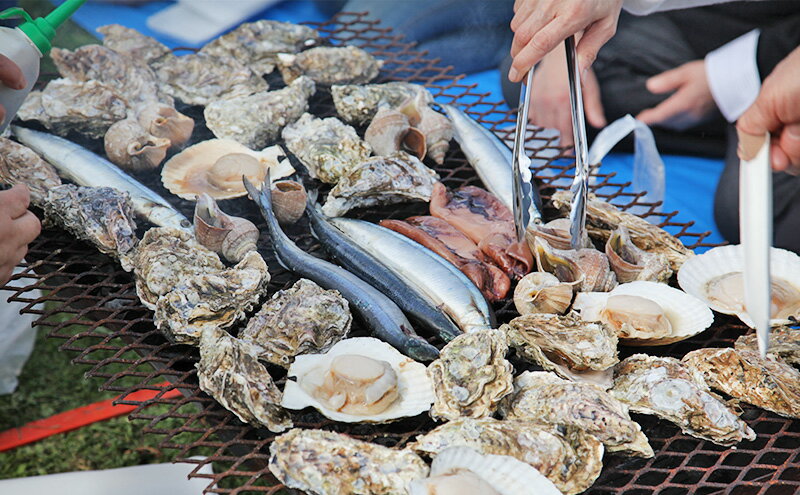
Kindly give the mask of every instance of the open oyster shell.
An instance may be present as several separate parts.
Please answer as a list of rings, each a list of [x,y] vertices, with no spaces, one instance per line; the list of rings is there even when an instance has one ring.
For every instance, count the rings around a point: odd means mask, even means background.
[[[571,427],[563,431],[531,420],[507,420],[460,418],[441,425],[428,433],[417,437],[408,447],[417,452],[433,456],[453,447],[467,447],[485,455],[507,455],[531,465],[552,482],[566,495],[581,493],[590,487],[598,477],[602,468],[603,445],[594,437]]]
[[[401,354],[390,345],[372,337],[359,337],[340,341],[323,354],[308,354],[296,356],[288,371],[288,376],[297,380],[287,380],[281,405],[288,409],[302,409],[311,405],[327,417],[336,421],[348,423],[358,422],[381,423],[389,422],[403,417],[414,416],[429,410],[434,399],[431,381],[426,372],[425,366]]]
[[[276,293],[263,306],[260,311],[249,320],[245,329],[241,331],[239,338],[249,341],[259,348],[259,359],[287,368],[291,365],[296,355],[325,353],[330,347],[344,338],[350,328],[352,317],[346,300],[336,290],[325,290],[310,280],[301,279],[290,288]]]
[[[133,29],[117,24],[112,24],[99,27],[97,31],[103,35],[103,45],[118,53],[124,54],[136,60],[149,63],[171,53],[170,49],[153,38],[145,35]]]
[[[287,486],[315,495],[404,495],[411,480],[427,477],[429,470],[427,464],[417,455],[409,450],[398,450],[354,439],[342,434],[320,430],[295,428],[276,438],[270,445],[269,469],[278,480]]]
[[[561,250],[551,247],[545,239],[540,236],[534,236],[533,244],[529,246],[540,271],[552,273],[562,282],[573,283],[577,291],[584,292],[598,291],[603,292],[612,290],[617,284],[616,276],[610,267],[608,259],[604,253],[592,248],[584,248],[577,250]]]
[[[255,351],[251,344],[238,340],[219,328],[211,327],[202,333],[199,344],[200,360],[196,365],[200,388],[213,397],[224,407],[235,414],[241,421],[258,426],[263,426],[277,433],[292,427],[292,423],[286,411],[279,407],[280,393],[266,369],[257,359]]]
[[[713,314],[703,301],[665,284],[654,282],[637,281],[619,285],[609,293],[578,293],[572,308],[582,313],[580,317],[587,321],[599,321],[614,329],[622,342],[628,345],[665,345],[689,338],[707,329],[713,322]]]
[[[334,117],[320,119],[306,112],[299,120],[286,126],[282,132],[282,136],[286,143],[287,148],[305,165],[312,177],[331,184],[335,184],[355,166],[367,159],[371,152],[371,147],[359,138],[354,128],[343,123]]]
[[[641,249],[632,242],[628,230],[625,226],[620,225],[610,236],[605,246],[605,253],[609,260],[611,267],[615,273],[619,282],[623,283],[641,280],[667,283],[673,273],[666,255],[661,253],[651,253]]]
[[[500,410],[505,419],[528,419],[557,426],[571,426],[594,436],[604,444],[609,452],[622,452],[641,457],[653,457],[654,453],[639,425],[630,418],[627,406],[610,395],[603,389],[595,385],[564,380],[549,372],[535,372],[525,371],[514,380],[514,392],[502,402]]]
[[[771,329],[769,337],[769,347],[768,354],[778,357],[787,363],[795,365],[800,365],[800,328],[780,327]],[[737,350],[747,350],[758,352],[757,334],[752,333],[738,337],[734,345]]]
[[[11,185],[24,184],[28,187],[32,204],[41,205],[47,196],[50,189],[61,185],[61,181],[54,167],[41,158],[37,153],[23,145],[6,138],[0,137],[0,183]]]
[[[694,375],[676,359],[665,357],[655,357],[642,354],[636,354],[624,360],[616,366],[614,388],[610,391],[613,396],[630,406],[631,410],[645,414],[652,414],[672,422],[681,428],[684,433],[722,445],[730,446],[745,440],[755,440],[755,433],[717,396],[711,393],[701,376]]]
[[[383,62],[377,59],[363,49],[352,46],[333,47],[327,46],[316,47],[296,54],[278,54],[278,67],[287,85],[301,76],[308,77],[318,84],[327,86],[331,85],[352,84],[366,84],[377,77]]]
[[[508,348],[504,334],[498,330],[487,329],[457,336],[442,349],[439,358],[428,366],[428,373],[433,383],[436,398],[430,413],[434,419],[451,420],[462,416],[476,418],[488,417],[493,414],[500,400],[513,390],[513,367],[505,358]]]
[[[380,106],[385,105],[393,108],[398,106],[410,99],[415,99],[418,95],[427,104],[433,103],[433,97],[424,86],[405,82],[390,82],[381,84],[349,85],[335,85],[331,87],[331,91],[336,110],[340,117],[347,123],[362,125],[367,125],[377,112]]]

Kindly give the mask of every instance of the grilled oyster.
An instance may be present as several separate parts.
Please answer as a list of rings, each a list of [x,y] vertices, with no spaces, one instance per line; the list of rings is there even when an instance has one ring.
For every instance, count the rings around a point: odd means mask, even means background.
[[[577,250],[559,250],[552,247],[541,236],[535,236],[532,245],[528,246],[536,259],[538,270],[554,274],[560,281],[575,284],[576,290],[583,292],[604,292],[612,290],[617,284],[616,276],[610,267],[608,259],[604,254],[592,248],[585,248]]]
[[[768,353],[778,357],[789,364],[800,365],[800,329],[788,327],[780,327],[771,329],[769,340],[769,348]],[[739,336],[734,345],[737,350],[748,350],[758,352],[757,338],[755,333]]]
[[[676,359],[636,354],[624,360],[616,366],[614,386],[610,394],[630,406],[633,411],[645,414],[652,414],[672,422],[681,428],[684,433],[722,445],[730,446],[745,440],[755,440],[755,433],[718,397],[710,392],[701,376],[695,376]]]
[[[274,432],[281,432],[293,426],[288,414],[278,404],[280,400],[280,393],[266,369],[257,359],[255,349],[249,343],[236,339],[223,330],[212,326],[201,333],[199,347],[201,360],[196,365],[200,388],[213,397],[224,407],[235,414],[241,421],[258,426],[263,426]]]
[[[350,328],[352,317],[346,300],[336,290],[325,290],[310,280],[301,279],[290,288],[276,293],[266,302],[258,313],[249,320],[247,326],[239,335],[241,339],[249,341],[259,348],[259,359],[287,368],[297,355],[325,353],[333,345],[345,337]]]
[[[772,356],[762,359],[758,353],[749,350],[725,348],[723,349],[700,349],[689,353],[683,358],[682,363],[696,373],[700,374],[709,386],[740,400],[787,417],[800,418],[800,372],[784,362]]]
[[[49,190],[57,186],[61,185],[61,181],[55,169],[32,150],[9,139],[0,137],[0,183],[11,185],[21,183],[26,185],[30,192],[31,201],[37,205],[41,205],[48,194]]]
[[[277,64],[285,82],[289,84],[301,76],[307,76],[319,85],[365,84],[376,78],[383,63],[364,50],[353,46],[334,47],[320,46],[295,54],[279,54]]]
[[[620,283],[636,281],[650,281],[667,283],[673,273],[666,255],[661,253],[651,253],[643,250],[636,246],[631,239],[628,230],[624,225],[620,225],[610,236],[605,246],[605,254]]]
[[[288,376],[297,380],[287,380],[281,405],[288,409],[302,409],[310,406],[317,409],[328,418],[341,422],[358,422],[385,423],[404,417],[415,416],[430,409],[434,399],[431,381],[426,372],[425,366],[405,356],[388,344],[372,337],[359,337],[340,341],[323,354],[309,354],[296,356],[288,371]]]
[[[546,272],[533,272],[522,278],[515,289],[513,298],[516,310],[521,315],[538,313],[553,314],[562,314],[570,307],[573,297],[573,284],[559,281],[554,275]]]
[[[119,259],[124,270],[129,271],[133,269],[133,258],[136,244],[138,240],[135,233],[136,227],[131,201],[128,194],[109,187],[81,187],[70,184],[63,184],[50,189],[44,202],[44,210],[47,218],[54,221],[80,239],[90,242],[97,247],[99,251]]]
[[[423,86],[404,82],[391,82],[380,84],[356,85],[335,85],[330,88],[337,113],[344,121],[351,124],[366,125],[371,121],[381,105],[386,105],[390,107],[396,107],[408,100],[416,97],[421,94],[421,99],[427,104],[433,103],[433,98],[429,91]]]
[[[214,101],[206,106],[204,113],[206,124],[216,137],[232,139],[252,149],[261,149],[278,138],[282,129],[302,116],[308,109],[308,99],[315,91],[314,81],[306,77],[300,77],[284,88],[274,91],[265,91],[248,96],[243,96]]]
[[[510,345],[514,347],[522,358],[556,373],[563,378],[578,381],[586,381],[610,388],[612,383],[612,372],[610,368],[619,362],[617,355],[617,345],[618,339],[614,331],[602,323],[586,323],[576,313],[572,312],[564,316],[548,314],[532,314],[521,316],[504,325],[499,329],[506,333]]]
[[[203,193],[197,200],[195,207],[194,220],[195,237],[201,244],[215,252],[222,255],[229,261],[236,263],[240,262],[248,252],[255,251],[259,237],[259,231],[253,223],[246,219],[225,214],[211,197]]]
[[[500,411],[505,419],[528,419],[557,426],[572,426],[594,436],[604,444],[609,452],[622,452],[642,457],[653,457],[654,453],[639,425],[631,419],[628,413],[628,407],[601,388],[588,383],[576,383],[562,379],[549,372],[535,372],[525,371],[515,379],[513,394],[507,397],[501,404]]]
[[[320,119],[306,112],[300,119],[284,128],[281,134],[288,148],[307,168],[311,176],[327,183],[335,184],[355,166],[367,159],[371,152],[371,147],[365,142],[361,140],[352,127],[343,123],[334,117]]]
[[[196,275],[209,274],[219,272],[225,268],[217,255],[201,245],[187,232],[171,228],[152,228],[146,232],[136,251],[133,264],[136,277],[136,291],[142,303],[150,309],[155,310],[158,299],[169,292],[185,280]]]
[[[418,436],[409,448],[428,455],[436,455],[452,447],[468,447],[482,454],[511,456],[532,466],[551,481],[566,495],[577,494],[589,488],[599,475],[602,468],[603,445],[594,437],[575,429],[567,428],[565,434],[554,427],[528,420],[507,420],[460,418],[444,424],[426,434]]]
[[[475,332],[459,335],[443,348],[438,359],[429,365],[428,373],[433,383],[436,397],[430,413],[434,419],[451,420],[462,416],[476,418],[482,418],[491,416],[502,398],[513,390],[513,367],[505,358],[508,348],[504,334],[497,330],[481,330]]]
[[[355,208],[398,203],[412,200],[425,201],[430,200],[433,187],[439,176],[413,156],[402,152],[388,157],[374,157],[352,167],[329,193],[325,205],[321,208],[324,214],[331,217],[341,216]]]
[[[426,477],[429,471],[426,463],[417,455],[409,450],[398,450],[354,439],[342,434],[320,430],[309,430],[296,428],[276,438],[270,445],[269,469],[276,478],[288,487],[298,489],[313,495],[405,495],[408,484],[413,480]]]
[[[126,55],[134,59],[148,63],[152,62],[166,55],[171,54],[170,49],[153,38],[145,35],[133,29],[116,24],[112,24],[99,27],[97,31],[103,35],[103,45],[118,53]]]

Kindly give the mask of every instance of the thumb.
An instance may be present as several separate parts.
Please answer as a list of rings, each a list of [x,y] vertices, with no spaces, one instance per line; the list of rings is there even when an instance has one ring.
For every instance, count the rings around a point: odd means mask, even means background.
[[[658,94],[669,92],[678,88],[685,82],[685,72],[682,65],[680,67],[663,72],[648,79],[646,83],[647,88],[651,93]]]
[[[736,125],[740,138],[743,134],[748,135],[763,136],[766,132],[774,131],[780,128],[781,124],[777,114],[774,110],[769,97],[763,89],[756,100],[741,116],[738,120]]]

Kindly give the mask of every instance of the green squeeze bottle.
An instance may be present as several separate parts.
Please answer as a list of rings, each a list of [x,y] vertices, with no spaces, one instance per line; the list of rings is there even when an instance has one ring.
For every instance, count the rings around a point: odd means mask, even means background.
[[[37,81],[40,68],[40,59],[50,51],[52,42],[56,29],[76,11],[87,0],[67,0],[44,18],[33,19],[23,10],[19,8],[13,8],[0,12],[0,19],[16,17],[21,17],[26,21],[15,28],[0,27],[0,53],[14,62],[20,68],[26,79],[27,85],[22,89],[12,89],[0,82],[0,104],[5,108],[6,114],[4,119],[0,124],[0,134],[6,129]]]

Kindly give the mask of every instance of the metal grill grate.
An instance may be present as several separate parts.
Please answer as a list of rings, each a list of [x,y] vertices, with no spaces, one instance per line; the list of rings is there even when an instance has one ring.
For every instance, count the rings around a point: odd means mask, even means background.
[[[101,389],[121,394],[120,403],[138,406],[131,418],[148,422],[145,432],[163,436],[162,448],[175,449],[176,461],[198,464],[192,476],[208,478],[207,492],[225,494],[262,493],[292,493],[277,482],[266,467],[273,433],[245,425],[199,389],[194,366],[199,356],[194,348],[169,344],[153,326],[152,313],[139,304],[131,277],[113,261],[61,231],[49,229],[32,244],[24,269],[3,289],[12,291],[11,300],[26,302],[25,312],[39,314],[38,324],[50,328],[50,337],[64,339],[61,349],[77,354],[73,362],[91,366],[86,375],[102,380]],[[658,454],[651,460],[606,455],[605,468],[589,494],[702,494],[728,492],[740,495],[784,495],[800,491],[800,423],[745,406],[743,417],[759,436],[735,449],[725,448],[681,434],[677,427],[649,416],[636,416]],[[345,43],[363,47],[385,60],[381,80],[405,80],[426,84],[441,103],[456,103],[506,139],[513,131],[514,116],[456,76],[388,31],[364,20],[361,14],[343,14],[317,28],[334,44]],[[311,411],[292,415],[296,426],[330,429],[388,446],[402,445],[435,425],[424,415],[388,425],[346,425],[334,423]],[[677,222],[674,213],[657,213],[654,205],[640,202],[642,194],[628,191],[630,183],[616,183],[613,174],[596,174],[595,192],[624,209],[634,205],[650,208],[647,217],[664,226],[693,248],[701,246],[708,233],[691,233],[692,223]],[[542,164],[538,169],[544,198],[570,178],[574,162],[566,159],[540,129],[531,129],[536,139],[529,142],[528,152]],[[701,346],[731,346],[734,339],[748,330],[738,320],[718,315],[715,326],[697,337],[671,346],[634,351],[678,357]],[[436,169],[449,187],[481,183],[461,153],[453,145],[443,166]],[[359,211],[361,218],[402,218],[424,212],[424,205],[405,205],[390,209]],[[279,267],[266,248],[262,251],[273,275],[269,293],[290,285],[296,278]],[[222,209],[261,223],[252,203],[245,199],[223,201]],[[303,249],[325,255],[309,235],[306,223],[300,223],[287,230]],[[186,214],[191,214],[193,204],[171,196],[161,187],[156,173],[137,177],[170,199]],[[181,390],[181,397],[164,399],[161,395],[144,402],[125,399],[130,393],[141,390]],[[329,96],[322,95],[312,103],[317,115],[333,115]],[[499,321],[508,321],[514,314],[510,300],[495,305]],[[199,474],[200,465],[215,464],[216,475]],[[211,137],[201,125],[194,140]],[[46,296],[34,300],[30,292],[39,287]],[[207,456],[205,460],[188,459],[197,453]],[[171,384],[164,389],[158,385],[166,379]],[[260,246],[268,246],[268,240],[262,237]],[[634,352],[623,348],[622,357]]]

